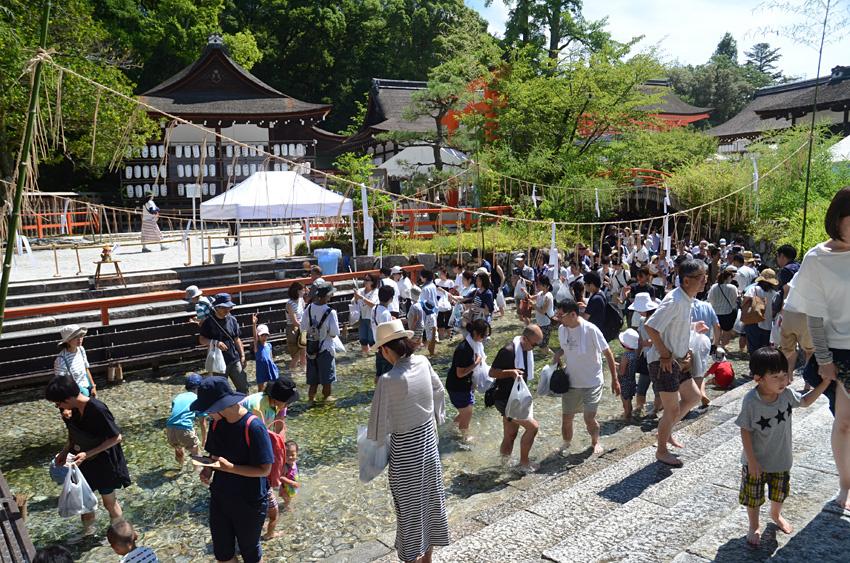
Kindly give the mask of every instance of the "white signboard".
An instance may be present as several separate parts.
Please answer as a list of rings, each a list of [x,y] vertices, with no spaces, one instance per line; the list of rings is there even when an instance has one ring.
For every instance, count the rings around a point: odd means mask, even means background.
[[[187,184],[185,187],[186,197],[191,198],[201,198],[201,186],[197,184]]]

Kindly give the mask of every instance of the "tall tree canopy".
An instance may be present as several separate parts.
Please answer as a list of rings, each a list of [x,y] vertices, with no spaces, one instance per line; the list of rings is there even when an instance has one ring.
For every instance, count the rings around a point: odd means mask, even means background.
[[[41,162],[54,163],[64,159],[73,163],[74,167],[95,176],[102,174],[110,162],[136,105],[103,92],[99,102],[96,88],[76,78],[64,75],[61,88],[61,113],[63,128],[57,127],[55,106],[59,74],[49,65],[44,72],[39,107],[49,138],[58,142],[39,145],[48,152],[39,151],[38,157]],[[40,21],[45,2],[39,1],[7,0],[0,14],[0,176],[8,181],[14,173],[15,160],[21,143],[31,85],[29,73],[22,73],[38,46]],[[92,6],[85,0],[66,0],[62,2],[54,2],[49,29],[48,46],[56,51],[52,56],[59,64],[120,92],[132,94],[133,84],[121,70],[128,65],[127,48],[92,17]],[[131,142],[140,145],[156,132],[155,125],[142,114],[134,121],[135,127],[130,133]],[[92,153],[93,127],[97,105],[97,136]]]

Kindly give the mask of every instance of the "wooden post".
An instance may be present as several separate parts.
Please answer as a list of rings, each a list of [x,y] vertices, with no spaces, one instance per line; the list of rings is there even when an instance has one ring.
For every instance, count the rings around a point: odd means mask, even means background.
[[[293,245],[293,239],[292,226],[290,223],[289,232],[289,239],[290,257],[294,256]]]
[[[56,244],[52,244],[52,249],[53,249],[55,265],[56,273],[53,277],[61,277],[61,275],[59,272],[58,260],[57,249]]]
[[[81,262],[80,263],[79,249],[78,245],[75,244],[74,246],[77,260],[78,264],[78,271],[76,275],[80,275],[82,273]]]
[[[184,263],[184,266],[190,266],[192,262],[191,251],[191,238],[188,236],[186,241],[187,243],[188,263]]]

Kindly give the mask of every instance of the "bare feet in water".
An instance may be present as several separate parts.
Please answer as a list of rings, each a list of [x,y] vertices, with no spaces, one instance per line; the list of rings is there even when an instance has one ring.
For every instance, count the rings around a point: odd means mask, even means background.
[[[540,465],[529,461],[519,463],[521,466],[527,473],[535,473],[540,470]]]
[[[783,533],[788,534],[792,533],[793,529],[791,525],[784,518],[780,513],[775,516],[771,514],[771,517],[776,524]]]
[[[760,530],[756,529],[756,530],[749,529],[746,538],[748,544],[756,546],[761,546],[760,537]]]
[[[284,531],[280,531],[270,534],[267,533],[262,536],[262,540],[266,541],[270,540],[274,538],[284,536]]]
[[[593,445],[593,454],[597,454],[595,455],[601,454],[604,452],[604,448],[602,447],[600,443],[597,442],[597,443]]]
[[[559,446],[553,448],[553,452],[564,456],[569,455],[571,443],[570,442],[566,442]]]

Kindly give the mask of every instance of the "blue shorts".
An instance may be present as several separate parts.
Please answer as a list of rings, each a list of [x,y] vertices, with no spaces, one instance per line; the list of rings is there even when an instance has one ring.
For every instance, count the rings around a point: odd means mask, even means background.
[[[359,341],[362,346],[372,346],[375,342],[374,337],[372,333],[371,322],[365,321],[361,319],[359,330]]]
[[[335,367],[335,356],[329,351],[326,350],[319,353],[314,360],[307,358],[306,375],[306,383],[310,386],[318,385],[320,384],[324,386],[331,385],[336,382]]]
[[[264,498],[252,502],[236,500],[213,493],[210,498],[209,522],[214,554],[217,561],[228,561],[234,558],[236,553],[236,543],[238,542],[240,552],[245,563],[258,563],[262,558],[262,550],[260,544],[260,538],[268,510],[268,499]]]
[[[461,409],[475,404],[474,397],[474,390],[464,391],[455,391],[447,390],[451,403],[456,409]]]

